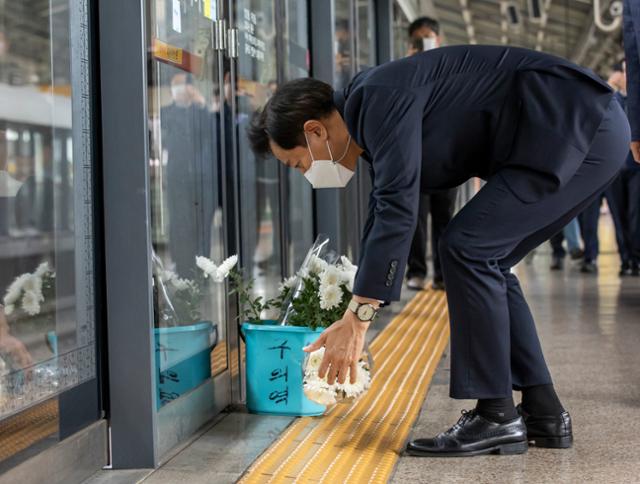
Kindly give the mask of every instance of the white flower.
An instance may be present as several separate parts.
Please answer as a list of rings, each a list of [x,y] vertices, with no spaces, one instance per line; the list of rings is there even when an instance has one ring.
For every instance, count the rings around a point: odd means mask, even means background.
[[[315,381],[310,382],[305,382],[303,388],[306,397],[310,400],[321,405],[333,405],[337,403],[335,390],[327,386],[320,385]]]
[[[42,262],[38,267],[34,273],[35,276],[40,277],[41,277],[50,271],[48,262]]]
[[[4,298],[4,306],[9,305],[17,302],[21,295],[24,282],[32,275],[27,273],[19,276],[11,283]]]
[[[181,291],[186,290],[190,287],[192,282],[188,279],[184,278],[182,279],[177,277],[171,280],[171,281],[176,290]]]
[[[237,255],[233,255],[224,261],[218,266],[209,259],[202,256],[196,256],[196,264],[204,273],[204,278],[211,277],[216,282],[223,282],[233,268],[237,263]]]
[[[326,286],[322,285],[320,287],[320,307],[325,310],[332,309],[336,307],[341,303],[343,295],[342,291],[339,286],[334,285],[330,285]]]
[[[341,256],[341,276],[347,288],[351,292],[353,292],[353,287],[357,270],[357,266],[353,265],[349,259],[345,256]]]
[[[325,261],[314,255],[312,255],[309,262],[308,267],[310,273],[318,275],[325,270],[326,267],[328,267],[328,263]]]
[[[4,307],[4,312],[6,316],[7,316],[11,315],[14,311],[14,305],[10,304]]]
[[[313,352],[309,356],[305,368],[305,373],[313,373],[317,374],[324,356],[325,348],[321,348]]]
[[[280,284],[278,290],[280,294],[281,294],[287,290],[292,289],[294,288],[297,282],[298,278],[299,277],[295,275],[286,279],[282,282]]]
[[[32,292],[37,296],[40,301],[44,300],[42,293],[42,278],[35,275],[29,275],[25,280],[22,287],[23,291],[28,292]]]
[[[211,260],[206,257],[202,256],[196,256],[196,264],[203,272],[205,278],[212,276],[217,272],[217,267]]]
[[[31,291],[26,291],[22,299],[22,309],[28,314],[32,316],[37,315],[40,311],[40,300],[39,296],[35,293]]]
[[[217,282],[223,282],[226,278],[231,270],[234,268],[237,263],[238,258],[236,254],[223,261],[217,269],[216,274],[212,275],[213,279]]]
[[[166,283],[174,280],[178,278],[177,274],[172,271],[168,270],[163,270],[160,275],[160,278],[163,283]]]
[[[305,279],[309,277],[309,272],[308,268],[304,267],[306,268],[302,268],[298,271],[297,276],[298,277],[302,279]]]
[[[320,275],[320,283],[324,286],[328,286],[332,285],[337,286],[342,282],[341,277],[341,272],[334,266],[327,266],[324,270]]]
[[[353,272],[353,273],[357,272],[358,267],[351,262],[348,257],[344,256],[341,256],[341,263],[343,267],[344,270],[348,272]]]

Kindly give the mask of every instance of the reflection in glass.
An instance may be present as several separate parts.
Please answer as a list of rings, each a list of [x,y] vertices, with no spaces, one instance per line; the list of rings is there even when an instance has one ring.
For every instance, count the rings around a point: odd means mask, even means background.
[[[393,59],[399,59],[406,56],[408,47],[407,36],[408,28],[410,23],[408,18],[396,0],[393,4],[393,22],[392,26],[393,46]]]
[[[352,44],[351,9],[351,0],[335,0],[335,21],[334,25],[335,33],[334,41],[335,71],[335,89],[346,88],[353,74]]]
[[[174,1],[154,1],[150,3],[151,21],[151,49],[153,57],[148,75],[150,142],[149,176],[150,180],[153,259],[154,302],[156,346],[157,396],[159,408],[187,394],[227,368],[226,339],[225,286],[207,279],[196,261],[196,257],[205,257],[219,264],[224,257],[221,182],[220,178],[222,158],[220,128],[229,107],[219,88],[217,59],[211,46],[213,22],[205,13],[200,2],[179,2],[179,10],[173,11]],[[207,396],[209,406],[213,404],[213,394]]]
[[[301,265],[306,254],[313,241],[313,219],[312,190],[311,186],[297,170],[286,170],[287,178],[288,231],[287,237],[288,245],[287,257],[289,272],[295,271]],[[284,35],[286,80],[309,76],[308,15],[306,3],[295,0],[286,0],[285,4],[286,28]]]
[[[77,194],[91,206],[91,187],[87,179],[73,180],[78,163],[90,163],[90,159],[74,161],[73,152],[85,139],[75,139],[72,129],[83,126],[82,120],[72,119],[72,102],[77,103],[82,94],[71,89],[70,28],[71,13],[68,0],[39,4],[36,12],[33,2],[6,0],[0,3],[0,462],[38,441],[53,436],[58,432],[59,415],[57,395],[95,377],[95,344],[91,301],[81,295],[92,295],[92,251],[80,242],[91,236],[91,219],[80,216],[74,221],[74,198]],[[86,286],[76,290],[76,278],[81,281],[84,274],[88,275]],[[85,264],[76,274],[76,257]],[[76,10],[81,8],[82,2],[77,2]]]
[[[269,297],[275,296],[282,271],[279,180],[279,162],[273,157],[257,161],[249,146],[246,130],[254,112],[263,106],[275,88],[277,81],[276,37],[275,14],[275,3],[271,0],[240,0],[235,3],[240,45],[237,66],[237,81],[236,92],[237,114],[234,121],[238,139],[237,153],[239,168],[241,243],[242,266],[246,276],[256,278],[254,289],[257,294]]]

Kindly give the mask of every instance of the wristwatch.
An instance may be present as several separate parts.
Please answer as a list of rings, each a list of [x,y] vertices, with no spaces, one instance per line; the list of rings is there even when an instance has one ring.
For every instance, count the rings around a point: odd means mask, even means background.
[[[378,310],[372,304],[366,303],[359,303],[353,299],[348,305],[348,309],[355,313],[359,320],[363,322],[370,322],[374,320],[378,312]]]

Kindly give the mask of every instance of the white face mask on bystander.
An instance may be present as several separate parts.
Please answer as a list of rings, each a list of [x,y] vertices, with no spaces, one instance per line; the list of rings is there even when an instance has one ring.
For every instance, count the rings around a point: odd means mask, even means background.
[[[348,169],[340,163],[345,157],[348,151],[351,141],[351,136],[349,136],[348,143],[343,155],[338,160],[334,160],[328,141],[326,141],[327,147],[331,160],[316,160],[311,151],[306,132],[305,134],[307,145],[312,161],[311,167],[304,173],[305,178],[311,183],[314,189],[325,188],[342,188],[346,186],[354,174],[354,171]]]

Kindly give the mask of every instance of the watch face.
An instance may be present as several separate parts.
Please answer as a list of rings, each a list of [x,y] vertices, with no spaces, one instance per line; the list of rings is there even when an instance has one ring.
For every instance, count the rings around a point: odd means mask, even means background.
[[[362,305],[358,310],[357,315],[360,320],[365,321],[370,321],[373,317],[375,313],[375,311],[372,306],[368,305]]]

